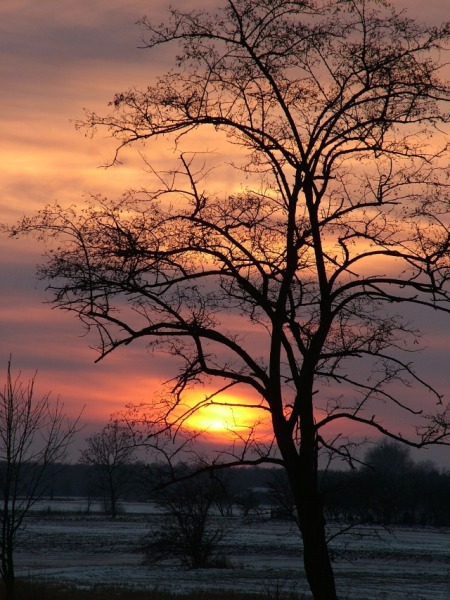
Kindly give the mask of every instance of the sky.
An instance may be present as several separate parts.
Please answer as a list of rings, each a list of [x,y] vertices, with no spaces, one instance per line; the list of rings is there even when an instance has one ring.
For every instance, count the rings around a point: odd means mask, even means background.
[[[144,182],[145,174],[132,162],[107,171],[100,166],[111,160],[114,144],[100,134],[92,139],[74,128],[73,120],[82,117],[84,106],[104,114],[114,93],[132,86],[144,86],[170,67],[171,53],[150,51],[139,48],[141,31],[135,22],[145,14],[156,22],[161,22],[170,3],[161,0],[1,0],[0,8],[0,222],[13,223],[21,217],[57,200],[64,205],[78,202],[86,195],[100,193],[112,197]],[[86,337],[77,320],[71,315],[52,309],[46,303],[45,284],[36,280],[35,273],[43,248],[31,239],[12,240],[0,235],[0,378],[2,382],[8,359],[12,354],[13,369],[27,379],[37,370],[37,393],[51,392],[54,397],[60,396],[69,415],[76,415],[84,405],[82,420],[87,423],[87,432],[104,425],[110,415],[128,404],[148,401],[161,382],[172,374],[171,365],[160,358],[148,354],[143,346],[128,347],[113,354],[99,363],[95,363],[94,339]],[[443,329],[441,319],[425,322],[430,351],[424,359],[434,380],[441,388],[450,389],[450,371],[447,358],[450,348],[449,323]],[[412,16],[437,23],[448,18],[447,2],[440,0],[398,0],[397,5],[408,8]],[[211,4],[205,0],[173,0],[170,4],[184,8]],[[439,455],[442,464],[450,463],[450,453],[445,451]]]

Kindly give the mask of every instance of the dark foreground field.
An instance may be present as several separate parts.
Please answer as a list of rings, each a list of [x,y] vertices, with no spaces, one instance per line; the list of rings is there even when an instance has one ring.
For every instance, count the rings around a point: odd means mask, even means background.
[[[227,524],[228,533],[221,544],[220,551],[229,568],[216,568],[188,570],[172,565],[147,566],[142,551],[142,538],[161,526],[161,514],[139,512],[143,507],[128,505],[125,513],[115,520],[96,514],[88,515],[50,507],[47,514],[35,514],[22,535],[17,554],[17,574],[20,579],[35,586],[16,600],[98,600],[118,598],[137,600],[305,600],[309,598],[308,587],[302,572],[301,544],[298,533],[290,522],[258,516],[244,522],[238,516],[229,518]],[[337,538],[331,545],[339,595],[342,600],[450,600],[450,531],[446,529],[397,527],[390,532],[365,528]]]
[[[105,586],[95,586],[89,589],[83,589],[73,586],[60,586],[56,584],[48,584],[28,582],[19,580],[16,587],[16,600],[302,600],[306,597],[292,593],[284,594],[255,594],[228,592],[213,592],[203,591],[180,594],[155,590],[131,590],[127,588],[121,588]],[[0,598],[4,599],[4,591],[0,589]]]

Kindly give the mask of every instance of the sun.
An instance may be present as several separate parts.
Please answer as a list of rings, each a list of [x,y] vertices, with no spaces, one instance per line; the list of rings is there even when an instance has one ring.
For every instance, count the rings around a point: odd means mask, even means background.
[[[189,426],[192,428],[216,432],[220,432],[232,430],[241,429],[245,427],[245,423],[248,419],[247,412],[251,409],[243,409],[235,406],[235,407],[212,403],[198,409],[188,420]]]
[[[235,396],[225,394],[221,394],[212,400],[200,405],[185,421],[185,426],[192,430],[200,431],[214,435],[219,435],[226,437],[250,431],[256,425],[260,425],[264,416],[260,406],[244,400]],[[199,403],[198,398],[193,398],[188,407],[192,408]]]

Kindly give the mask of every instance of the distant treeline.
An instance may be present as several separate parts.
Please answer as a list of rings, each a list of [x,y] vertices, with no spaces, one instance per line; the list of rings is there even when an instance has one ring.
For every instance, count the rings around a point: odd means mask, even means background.
[[[326,514],[329,521],[356,523],[450,526],[450,472],[438,469],[432,462],[416,463],[411,460],[407,449],[391,443],[384,443],[368,451],[362,463],[352,470],[328,470],[320,472],[321,487]],[[246,515],[268,512],[274,518],[295,518],[295,509],[283,471],[276,468],[242,467],[219,472],[221,494],[216,499],[216,504],[223,514],[242,513]],[[51,499],[80,497],[86,498],[86,507],[104,499],[107,511],[108,493],[95,465],[77,464],[63,464],[53,466],[53,475],[47,482],[46,496]],[[157,492],[153,491],[157,470],[156,466],[138,463],[121,466],[127,484],[121,491],[120,501],[158,502]],[[0,478],[4,466],[0,462]]]

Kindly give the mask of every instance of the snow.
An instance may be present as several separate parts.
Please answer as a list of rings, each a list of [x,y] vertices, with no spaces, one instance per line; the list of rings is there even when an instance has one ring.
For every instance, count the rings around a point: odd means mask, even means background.
[[[97,513],[85,514],[86,501],[46,502],[39,507],[47,512],[33,514],[21,536],[16,553],[16,571],[18,576],[31,577],[35,580],[55,580],[89,587],[99,583],[153,589],[166,589],[178,592],[205,589],[236,590],[261,593],[296,592],[307,594],[308,588],[302,569],[301,542],[298,532],[289,522],[257,517],[243,523],[241,517],[215,517],[228,522],[228,533],[222,543],[221,553],[228,557],[234,567],[226,569],[204,569],[192,571],[172,566],[147,567],[143,563],[143,556],[139,549],[142,537],[161,526],[161,515],[149,504],[127,504],[125,513],[114,521]],[[396,527],[392,533],[385,531],[374,532],[364,526],[359,531],[337,537],[330,547],[336,558],[334,565],[339,595],[347,600],[450,600],[450,531],[446,529],[417,529]]]

